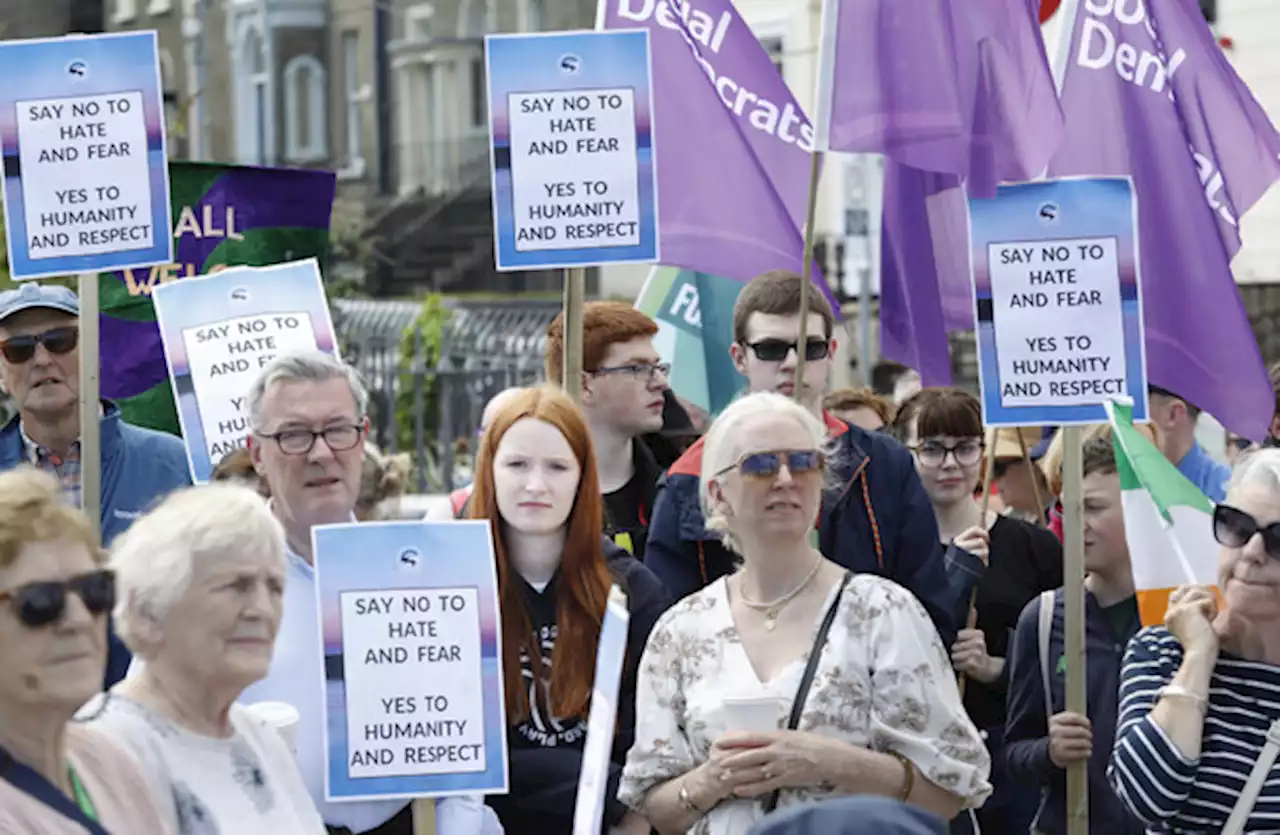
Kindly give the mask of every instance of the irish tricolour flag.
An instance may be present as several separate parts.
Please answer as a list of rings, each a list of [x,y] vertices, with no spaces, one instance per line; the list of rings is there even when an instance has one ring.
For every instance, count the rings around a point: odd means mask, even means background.
[[[1177,586],[1190,583],[1216,585],[1218,546],[1213,538],[1212,523],[1213,503],[1194,485],[1182,475],[1146,437],[1133,426],[1131,405],[1109,403],[1107,407],[1113,429],[1118,473],[1121,485],[1126,534],[1142,622],[1146,625],[1162,623],[1169,595]]]

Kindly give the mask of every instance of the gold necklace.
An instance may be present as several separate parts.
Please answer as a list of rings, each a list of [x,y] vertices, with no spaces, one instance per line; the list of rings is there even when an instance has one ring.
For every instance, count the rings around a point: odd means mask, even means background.
[[[776,627],[777,619],[784,607],[796,597],[813,581],[822,565],[823,559],[820,555],[815,561],[814,566],[805,578],[793,589],[775,600],[766,602],[759,602],[750,600],[745,591],[744,585],[740,582],[739,594],[744,604],[753,609],[764,613],[765,619],[764,628],[771,633]]]

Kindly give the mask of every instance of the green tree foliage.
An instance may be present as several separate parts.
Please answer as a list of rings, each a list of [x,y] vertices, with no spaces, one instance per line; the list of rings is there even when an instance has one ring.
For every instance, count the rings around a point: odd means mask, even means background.
[[[419,475],[424,476],[428,491],[445,491],[452,487],[443,483],[442,458],[444,450],[438,449],[436,443],[440,408],[436,369],[440,361],[445,331],[451,319],[451,312],[439,294],[430,294],[424,298],[418,315],[401,335],[395,413],[397,445],[399,449],[413,452],[415,464],[419,471],[414,473],[412,490],[416,488]],[[416,432],[419,412],[422,419],[422,443],[419,449]]]

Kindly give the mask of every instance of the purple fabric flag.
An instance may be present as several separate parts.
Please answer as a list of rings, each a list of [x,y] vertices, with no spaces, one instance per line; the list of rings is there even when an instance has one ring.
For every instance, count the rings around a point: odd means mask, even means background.
[[[659,192],[659,216],[663,264],[744,281],[773,268],[802,272],[802,249],[813,135],[812,126],[764,49],[728,0],[600,0],[597,29],[647,28],[651,34]],[[816,281],[831,296],[824,280]]]
[[[1131,175],[1139,198],[1140,255],[1149,378],[1152,384],[1177,392],[1237,433],[1255,439],[1264,438],[1274,410],[1274,394],[1230,269],[1230,260],[1241,247],[1238,220],[1280,175],[1280,136],[1224,56],[1194,0],[1146,0],[1145,4],[1090,0],[1081,5],[1074,26],[1062,87],[1062,105],[1069,118],[1066,136],[1050,167],[1051,175]]]
[[[816,146],[837,151],[882,153],[894,161],[925,171],[964,177],[970,195],[993,196],[998,182],[1024,180],[1041,172],[1056,148],[1062,132],[1062,116],[1041,39],[1036,0],[825,0],[816,125]]]

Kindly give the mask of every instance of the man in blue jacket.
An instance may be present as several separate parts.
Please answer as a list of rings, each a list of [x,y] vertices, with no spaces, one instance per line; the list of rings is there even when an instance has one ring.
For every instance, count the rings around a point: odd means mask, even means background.
[[[772,271],[755,278],[743,288],[734,307],[732,359],[752,392],[772,391],[793,397],[796,362],[804,362],[803,388],[798,399],[826,421],[831,439],[829,463],[835,488],[825,496],[816,534],[818,546],[827,557],[856,571],[873,573],[889,578],[914,593],[928,611],[948,648],[954,639],[953,608],[935,516],[918,477],[910,451],[889,437],[850,426],[820,410],[834,351],[834,315],[826,299],[817,291],[809,295],[806,345],[799,347],[801,276],[789,271]],[[650,523],[646,562],[677,600],[734,571],[735,561],[713,532],[707,531],[699,500],[702,442],[696,443],[676,462],[662,480]]]
[[[80,468],[80,410],[78,342],[79,301],[74,292],[61,286],[24,283],[18,288],[0,293],[0,387],[15,400],[18,414],[0,429],[0,472],[27,462],[59,478],[68,502],[82,507]],[[105,400],[100,404],[101,526],[103,544],[107,544],[169,491],[191,484],[184,443],[174,436],[125,424],[117,406]],[[131,660],[128,651],[111,632],[105,684],[109,687],[123,677]]]

